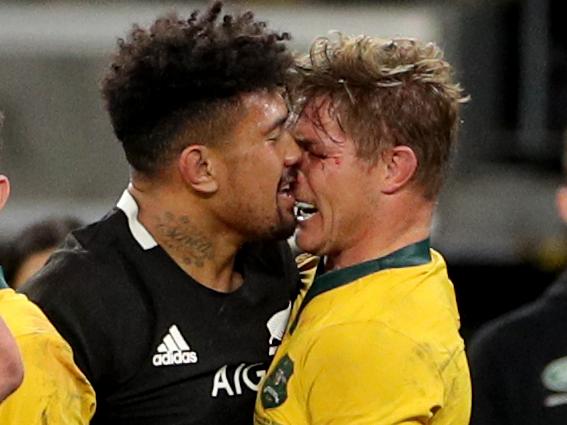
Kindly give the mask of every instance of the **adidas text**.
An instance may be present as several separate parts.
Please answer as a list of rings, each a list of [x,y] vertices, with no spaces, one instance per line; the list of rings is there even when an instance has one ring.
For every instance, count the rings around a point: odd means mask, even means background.
[[[178,352],[169,353],[155,354],[152,360],[154,366],[166,366],[171,365],[192,364],[198,362],[198,358],[197,353],[193,351],[189,352]]]

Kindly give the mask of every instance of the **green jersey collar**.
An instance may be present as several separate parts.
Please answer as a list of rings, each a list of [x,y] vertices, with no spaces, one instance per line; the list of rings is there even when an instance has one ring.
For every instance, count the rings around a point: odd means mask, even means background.
[[[337,270],[324,273],[316,278],[309,289],[304,299],[296,317],[290,328],[290,333],[293,333],[298,322],[300,314],[308,303],[315,297],[320,294],[355,281],[363,277],[381,270],[416,266],[426,264],[431,261],[430,248],[430,240],[426,239],[400,249],[386,256],[364,262],[342,269]]]

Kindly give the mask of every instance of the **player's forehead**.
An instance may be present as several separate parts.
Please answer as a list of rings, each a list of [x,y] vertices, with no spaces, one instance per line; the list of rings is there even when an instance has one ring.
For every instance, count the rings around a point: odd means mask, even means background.
[[[243,107],[249,112],[258,116],[258,119],[275,120],[279,120],[288,116],[288,105],[284,98],[283,93],[279,90],[275,89],[273,90],[261,90],[243,94],[241,97]]]
[[[307,101],[294,127],[294,134],[297,139],[310,143],[330,141],[332,140],[336,141],[344,138],[344,133],[340,125],[338,114],[336,109],[331,99],[327,96],[319,96]]]

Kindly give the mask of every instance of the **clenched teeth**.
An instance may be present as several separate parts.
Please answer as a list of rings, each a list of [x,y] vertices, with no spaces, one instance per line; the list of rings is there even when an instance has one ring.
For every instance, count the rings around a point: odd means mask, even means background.
[[[297,221],[301,222],[305,221],[309,219],[319,211],[313,204],[311,204],[304,202],[296,202],[295,204],[294,211]]]

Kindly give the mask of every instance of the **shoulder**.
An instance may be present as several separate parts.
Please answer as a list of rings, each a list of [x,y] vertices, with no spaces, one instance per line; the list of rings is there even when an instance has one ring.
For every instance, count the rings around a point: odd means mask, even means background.
[[[553,337],[549,333],[562,333],[562,328],[557,322],[551,321],[543,300],[539,299],[522,307],[497,318],[481,326],[472,337],[467,348],[473,381],[481,382],[495,380],[507,373],[512,358],[516,364],[539,362],[544,354],[557,345],[555,341],[561,340]]]
[[[102,220],[71,233],[64,242],[63,246],[54,253],[45,267],[26,284],[22,291],[43,308],[46,303],[52,302],[57,303],[66,300],[72,300],[81,304],[103,297],[113,298],[117,294],[127,288],[126,281],[127,275],[124,262],[123,248],[120,242],[121,220],[125,221],[118,212],[112,212]]]
[[[58,410],[57,419],[53,416],[52,421],[59,423],[86,423],[94,414],[95,400],[94,390],[84,375],[75,364],[72,349],[57,331],[39,308],[22,294],[18,294],[10,289],[0,290],[0,313],[8,324],[17,344],[25,368],[25,380],[15,394],[6,400],[0,413],[0,419],[4,413],[13,421],[18,417],[18,422],[26,423],[37,422],[47,410],[52,417]],[[67,422],[70,407],[76,416],[81,414],[81,421]]]
[[[58,333],[54,331],[46,333],[31,333],[17,338],[18,346],[23,360],[25,371],[25,378],[23,384],[10,398],[5,401],[4,411],[0,413],[0,419],[4,413],[9,423],[40,423],[42,418],[50,423],[67,424],[87,424],[94,414],[96,402],[94,389],[74,361],[73,352],[70,347]]]
[[[147,309],[145,305],[147,297],[139,282],[140,278],[133,263],[133,259],[136,253],[131,252],[132,248],[124,240],[124,235],[128,232],[126,219],[121,212],[114,211],[102,220],[72,233],[67,238],[63,246],[54,253],[45,267],[28,282],[22,290],[33,302],[37,303],[59,330],[57,321],[60,316],[67,316],[68,321],[74,316],[81,322],[90,322],[98,328],[107,323],[112,328],[111,319],[116,311],[121,312],[127,306],[130,311],[142,315]]]
[[[469,345],[469,352],[474,359],[477,355],[491,351],[499,353],[498,358],[502,355],[502,350],[506,351],[510,348],[516,347],[518,343],[522,344],[526,338],[532,339],[535,331],[545,319],[546,313],[541,300],[534,301],[486,323],[476,332]]]
[[[0,292],[0,315],[8,325],[13,335],[17,338],[28,335],[38,335],[36,336],[56,334],[55,329],[40,309],[23,294],[16,293],[11,289],[2,289]]]
[[[52,256],[48,264],[22,290],[33,302],[37,303],[53,325],[73,349],[77,364],[93,384],[97,385],[102,377],[107,378],[105,371],[115,368],[121,370],[121,378],[131,375],[138,365],[138,360],[144,356],[153,327],[153,304],[148,299],[147,289],[141,282],[120,238],[124,235],[124,229],[115,220],[121,218],[111,214],[107,219],[73,233],[67,239],[65,245]],[[137,320],[116,320],[126,315]]]

